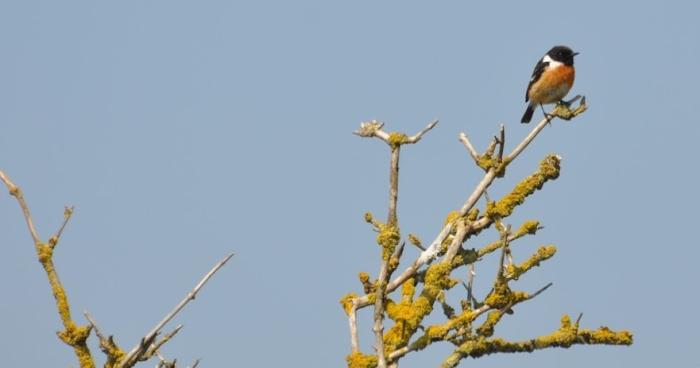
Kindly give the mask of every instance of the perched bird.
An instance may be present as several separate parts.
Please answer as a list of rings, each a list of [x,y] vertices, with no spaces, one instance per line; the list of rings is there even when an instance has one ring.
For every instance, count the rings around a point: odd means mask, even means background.
[[[536,65],[527,88],[525,99],[529,104],[521,120],[521,123],[530,123],[536,106],[539,105],[561,102],[573,85],[575,77],[574,58],[578,53],[565,46],[553,46]]]

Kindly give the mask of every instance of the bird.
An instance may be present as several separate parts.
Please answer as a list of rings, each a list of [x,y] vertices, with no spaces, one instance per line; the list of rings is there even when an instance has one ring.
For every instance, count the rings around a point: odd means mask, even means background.
[[[535,109],[537,105],[556,103],[563,103],[562,99],[567,95],[573,85],[575,77],[574,58],[579,53],[566,46],[558,45],[551,48],[541,59],[536,65],[534,69],[526,91],[525,102],[529,102],[525,112],[521,119],[521,123],[530,123]]]

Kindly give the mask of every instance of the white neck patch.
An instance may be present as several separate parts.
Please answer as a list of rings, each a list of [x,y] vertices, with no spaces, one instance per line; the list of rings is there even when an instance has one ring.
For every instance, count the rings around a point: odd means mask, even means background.
[[[561,66],[565,65],[561,62],[553,60],[547,53],[543,58],[542,61],[548,63],[548,68],[556,68],[560,66]]]

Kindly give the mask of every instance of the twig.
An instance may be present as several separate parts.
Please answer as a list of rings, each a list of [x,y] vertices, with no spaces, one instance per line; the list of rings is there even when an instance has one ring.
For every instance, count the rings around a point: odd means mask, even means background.
[[[502,250],[500,258],[498,270],[496,278],[496,283],[503,279],[504,266],[505,258],[509,242],[508,240],[510,235],[511,225],[508,225],[506,229],[501,232],[501,236]]]
[[[179,324],[174,330],[164,336],[161,340],[156,343],[151,344],[151,346],[148,351],[144,355],[146,361],[149,358],[154,354],[158,353],[159,349],[166,343],[169,341],[182,329],[183,325]]]
[[[469,266],[468,277],[467,289],[468,295],[468,302],[472,305],[472,309],[476,308],[477,301],[473,293],[473,285],[475,274],[476,274],[475,269],[475,265],[472,261]]]
[[[501,124],[500,129],[500,138],[498,142],[499,144],[499,150],[498,157],[502,162],[505,143],[505,128],[504,124]]]
[[[416,134],[407,138],[404,143],[414,144],[421,140],[422,136],[426,133],[432,129],[437,125],[439,121],[436,119],[432,121],[426,126],[426,127]]]
[[[25,220],[29,229],[32,238],[36,246],[42,243],[34,224],[27,204],[25,200],[22,192],[20,188],[0,169],[0,180],[2,180],[8,189],[10,195],[14,196],[17,200],[23,212]]]
[[[547,124],[551,121],[545,116],[530,132],[511,152],[507,157],[507,159],[509,162],[514,160],[535,138]]]
[[[89,313],[88,311],[84,311],[84,315],[89,322],[92,328],[100,341],[107,341],[107,339],[102,332],[94,319]]]
[[[55,247],[58,243],[63,232],[67,224],[71,218],[74,211],[74,207],[73,206],[69,207],[66,206],[64,209],[64,220],[62,224],[56,234],[49,239],[49,244],[51,247]]]
[[[467,135],[463,132],[459,134],[459,139],[463,144],[475,162],[477,162],[479,158],[478,152],[477,152],[475,148],[469,140]]]
[[[534,293],[529,295],[528,297],[523,300],[524,301],[526,300],[530,300],[536,297],[543,292],[553,285],[553,283],[551,282],[549,283]]]
[[[202,359],[196,359],[194,363],[195,364],[193,364],[188,368],[196,368],[199,364],[201,360]]]
[[[192,300],[194,300],[198,292],[217,271],[226,264],[226,262],[235,254],[231,253],[215,265],[199,282],[173,310],[167,315],[149,332],[142,338],[140,343],[135,346],[126,356],[120,365],[120,368],[132,367],[145,352],[154,340],[156,336],[165,325]]]

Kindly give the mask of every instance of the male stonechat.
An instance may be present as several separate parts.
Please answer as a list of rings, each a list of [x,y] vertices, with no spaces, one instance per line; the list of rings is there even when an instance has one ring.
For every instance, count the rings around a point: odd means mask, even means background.
[[[555,46],[548,51],[536,65],[533,72],[526,91],[525,101],[529,103],[520,123],[530,123],[535,109],[537,105],[549,104],[562,101],[572,87],[575,77],[574,58],[578,53],[565,46]]]

